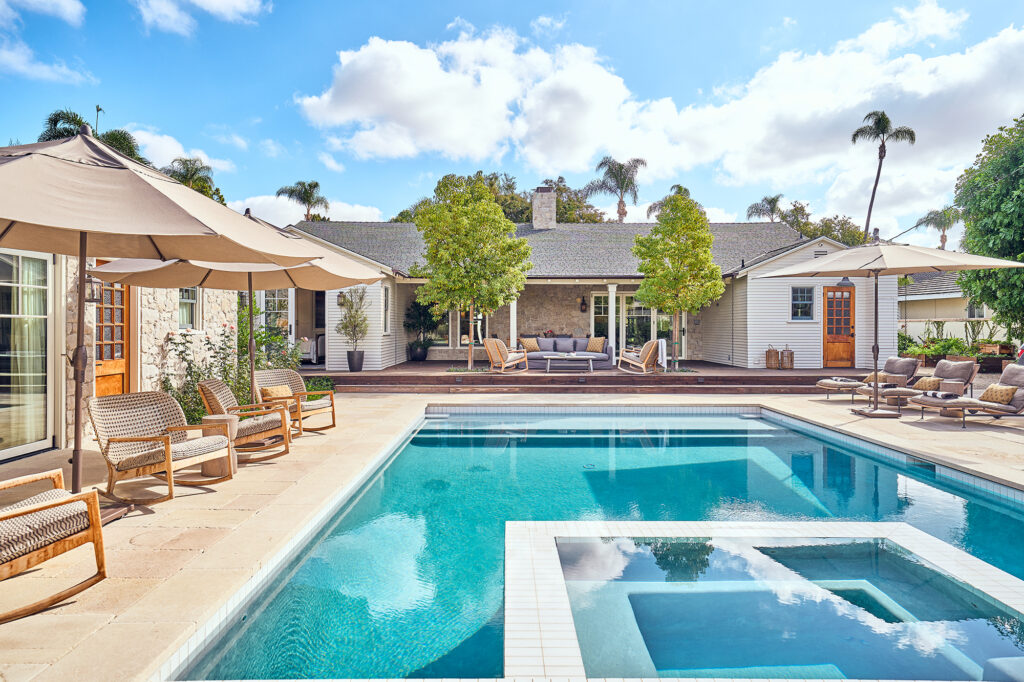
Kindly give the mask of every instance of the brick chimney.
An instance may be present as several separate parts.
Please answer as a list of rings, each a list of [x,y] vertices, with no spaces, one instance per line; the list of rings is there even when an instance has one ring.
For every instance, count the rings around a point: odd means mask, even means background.
[[[534,229],[554,229],[556,225],[556,196],[553,187],[543,186],[535,189],[532,202],[532,221]]]

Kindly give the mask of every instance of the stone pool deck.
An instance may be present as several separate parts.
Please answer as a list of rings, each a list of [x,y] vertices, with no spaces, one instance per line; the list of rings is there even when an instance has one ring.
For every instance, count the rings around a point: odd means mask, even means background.
[[[900,420],[871,420],[851,414],[848,400],[819,396],[575,395],[483,395],[356,394],[338,396],[338,428],[297,438],[290,456],[242,467],[234,480],[209,488],[178,488],[175,500],[140,510],[103,528],[110,578],[47,612],[0,626],[0,680],[124,680],[153,678],[163,661],[173,653],[342,488],[353,480],[423,413],[427,404],[590,405],[749,405],[764,407],[1024,489],[1024,419],[976,419],[963,431],[958,420],[938,418],[933,412],[924,422],[909,412]],[[0,610],[6,610],[66,587],[93,573],[91,547],[84,546],[0,585]],[[56,451],[0,465],[0,479],[61,467],[68,471],[67,452]],[[106,471],[97,452],[86,452],[86,483],[100,484]],[[142,480],[118,489],[129,495],[159,494],[160,488]]]

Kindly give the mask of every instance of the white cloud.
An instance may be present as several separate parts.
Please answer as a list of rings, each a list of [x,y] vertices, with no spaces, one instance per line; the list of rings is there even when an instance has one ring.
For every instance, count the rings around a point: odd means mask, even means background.
[[[715,207],[704,207],[709,222],[720,223],[727,223],[736,222],[738,218],[738,213],[727,211],[723,209]]]
[[[96,83],[96,79],[87,71],[70,68],[62,61],[47,63],[39,61],[30,47],[19,39],[0,36],[0,73],[8,73],[36,80],[68,83],[76,85],[84,83]]]
[[[497,160],[511,152],[541,174],[589,172],[600,155],[647,158],[641,185],[672,178],[697,166],[713,169],[717,182],[739,187],[757,184],[785,192],[788,186],[807,184],[823,187],[825,213],[844,212],[862,222],[877,159],[870,145],[851,146],[848,138],[867,110],[886,109],[896,124],[909,124],[919,133],[917,146],[891,145],[872,222],[886,233],[949,201],[955,176],[972,160],[984,135],[1024,111],[1024,91],[1005,84],[1024,81],[1024,30],[1011,26],[962,50],[925,57],[913,51],[923,44],[933,53],[940,42],[953,39],[967,18],[966,12],[944,10],[933,0],[924,0],[821,52],[786,51],[743,82],[717,84],[712,101],[678,102],[669,97],[639,100],[593,47],[569,43],[542,50],[509,29],[495,28],[478,33],[459,22],[459,38],[428,46],[373,37],[359,49],[341,52],[331,85],[318,95],[297,98],[307,119],[328,131],[328,148],[364,158],[400,158],[433,153],[450,159]]]
[[[270,195],[259,195],[236,201],[229,201],[227,205],[241,214],[246,208],[250,208],[253,214],[271,223],[282,227],[300,221],[304,218],[304,209],[287,198]],[[344,220],[377,222],[384,219],[381,210],[375,207],[348,203],[335,199],[329,199],[330,209],[327,216],[333,220]]]
[[[20,18],[17,10],[49,15],[62,20],[73,26],[80,26],[84,19],[86,9],[80,0],[0,0],[0,27],[8,27],[14,25]]]
[[[199,9],[221,20],[236,23],[253,23],[258,14],[271,11],[272,3],[259,0],[133,0],[147,30],[154,29],[186,36],[191,35],[195,30],[197,22],[188,9]]]
[[[326,152],[320,152],[317,157],[324,166],[330,170],[336,172],[342,172],[345,170],[344,165],[336,161],[332,155]]]
[[[787,17],[783,17],[782,25],[786,28],[791,27],[797,25],[797,20],[791,17],[785,16]]]
[[[554,17],[546,15],[541,15],[530,22],[531,31],[536,35],[551,35],[557,33],[565,26],[566,22],[565,16],[559,17]]]
[[[230,160],[210,157],[206,152],[199,148],[186,149],[177,139],[170,135],[159,133],[155,128],[143,127],[133,123],[127,126],[139,143],[142,152],[156,167],[162,167],[171,163],[175,158],[184,157],[200,158],[215,171],[230,172],[235,171],[235,164]]]
[[[273,139],[267,138],[267,139],[260,140],[258,147],[262,154],[270,158],[276,158],[284,154],[286,150],[284,147]]]
[[[213,136],[215,140],[223,144],[231,145],[243,151],[248,150],[248,141],[244,138],[236,133],[229,133],[227,134],[217,134]]]

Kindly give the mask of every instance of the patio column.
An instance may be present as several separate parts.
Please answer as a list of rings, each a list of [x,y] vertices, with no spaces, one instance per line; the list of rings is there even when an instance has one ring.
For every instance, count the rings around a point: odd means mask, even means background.
[[[613,356],[616,357],[617,337],[617,326],[618,326],[616,314],[617,295],[616,294],[617,284],[613,283],[607,284],[608,296],[608,341],[609,349]]]
[[[517,346],[518,335],[517,322],[517,299],[510,301],[509,308],[509,333],[510,339],[509,348],[514,350]]]

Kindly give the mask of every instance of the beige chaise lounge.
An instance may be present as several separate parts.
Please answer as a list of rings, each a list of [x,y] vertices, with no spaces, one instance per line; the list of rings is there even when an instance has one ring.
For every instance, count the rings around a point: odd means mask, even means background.
[[[650,340],[639,350],[624,347],[620,352],[618,363],[618,368],[623,371],[636,374],[644,374],[653,373],[657,370],[658,352],[658,340]]]
[[[306,430],[319,431],[334,427],[336,423],[334,392],[330,390],[320,391],[307,391],[302,377],[293,369],[267,369],[255,371],[256,388],[261,392],[262,400],[269,403],[280,402],[286,405],[300,435]],[[326,426],[310,427],[303,425],[303,420],[311,416],[329,412],[331,416],[331,424]],[[286,386],[289,392],[286,396],[271,398],[264,395],[265,389]],[[315,398],[313,396],[327,396]]]
[[[290,451],[290,422],[286,407],[281,403],[267,403],[239,405],[230,388],[220,379],[211,379],[198,382],[199,391],[207,413],[211,415],[237,415],[240,419],[233,444],[236,450],[241,446],[244,452],[254,452],[281,447],[280,451],[259,457],[248,456],[245,462],[258,462],[282,456]]]
[[[228,473],[224,477],[183,480],[174,478],[173,472],[208,461],[232,456],[227,424],[188,425],[181,407],[171,396],[160,392],[140,392],[88,398],[86,407],[108,469],[108,483],[106,496],[124,503],[151,504],[173,499],[175,485],[204,486],[218,483],[232,478],[230,464],[226,468]],[[168,483],[168,495],[155,499],[129,499],[116,496],[113,489],[117,481],[151,475]],[[221,431],[222,435],[206,435],[189,440],[187,431]]]
[[[942,398],[924,394],[910,398],[910,402],[921,407],[923,420],[926,408],[940,409],[940,416],[961,418],[962,428],[966,428],[966,416],[991,416],[997,418],[1015,416],[1024,416],[1024,365],[1010,364],[1004,370],[996,384],[1005,387],[1017,387],[1007,404],[981,399],[985,394],[976,398],[964,397]],[[990,386],[987,392],[994,387]]]
[[[0,482],[0,491],[48,480],[52,488],[0,509],[0,580],[6,580],[63,553],[92,541],[97,572],[76,585],[28,605],[0,614],[0,624],[42,611],[82,591],[106,578],[105,557],[97,491],[93,490],[73,495],[64,489],[63,474],[59,469]]]
[[[894,383],[905,386],[920,368],[920,361],[914,358],[903,358],[895,356],[888,357],[879,372],[879,383]],[[851,402],[854,402],[858,393],[869,396],[873,396],[873,386],[867,381],[872,375],[866,375],[863,380],[857,380],[841,378],[824,378],[815,383],[817,387],[825,390],[827,401],[833,391],[838,393],[849,391],[851,395]],[[880,389],[879,398],[882,394]]]
[[[495,338],[484,338],[484,345],[490,365],[490,370],[500,373],[514,373],[528,370],[528,359],[525,351],[509,351],[507,347],[502,340]],[[522,369],[514,368],[522,363]],[[511,372],[505,372],[510,369],[514,370]]]
[[[902,385],[880,390],[880,398],[885,398],[890,405],[895,404],[901,413],[902,406],[907,404],[909,398],[921,395],[927,391],[936,391],[953,392],[962,395],[971,388],[980,368],[978,364],[972,361],[956,361],[940,360],[931,376],[920,376],[910,385],[906,382],[896,381]],[[860,388],[856,391],[863,395],[870,395],[870,389]]]

